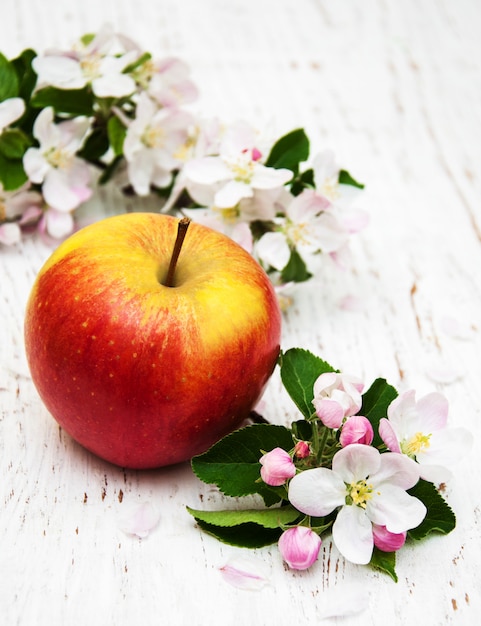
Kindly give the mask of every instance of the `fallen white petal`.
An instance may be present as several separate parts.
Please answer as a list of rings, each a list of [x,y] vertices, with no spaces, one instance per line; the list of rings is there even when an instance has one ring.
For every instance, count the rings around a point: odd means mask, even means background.
[[[463,377],[464,373],[460,370],[454,367],[450,363],[446,363],[440,360],[436,360],[436,361],[429,363],[426,368],[426,375],[434,382],[445,384],[449,384]]]
[[[150,502],[144,502],[134,505],[122,505],[123,507],[119,522],[119,526],[123,532],[130,535],[134,535],[140,538],[144,538],[148,536],[151,530],[156,527],[159,521],[160,514],[155,506]]]
[[[474,330],[472,325],[464,321],[458,320],[457,318],[450,316],[444,316],[440,321],[440,327],[445,334],[450,336],[454,338],[466,340],[472,339],[474,335]]]
[[[320,618],[324,619],[336,617],[343,617],[357,614],[367,609],[369,605],[369,596],[364,585],[358,584],[350,584],[346,585],[342,585],[330,588],[322,592],[319,603],[320,607]]]
[[[257,591],[269,584],[269,571],[268,567],[264,562],[243,556],[232,556],[224,566],[219,569],[225,581],[234,587],[245,590]]]

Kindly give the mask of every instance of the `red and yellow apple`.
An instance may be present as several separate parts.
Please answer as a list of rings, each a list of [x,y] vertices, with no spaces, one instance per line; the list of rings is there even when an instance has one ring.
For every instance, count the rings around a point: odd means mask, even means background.
[[[44,404],[63,429],[88,450],[117,465],[136,469],[161,467],[190,459],[239,426],[257,403],[274,368],[279,350],[281,317],[274,290],[265,272],[248,253],[227,237],[195,222],[191,223],[177,262],[172,287],[165,283],[180,220],[152,213],[132,213],[105,219],[77,232],[59,246],[37,275],[27,306],[25,324],[26,351],[32,379]]]

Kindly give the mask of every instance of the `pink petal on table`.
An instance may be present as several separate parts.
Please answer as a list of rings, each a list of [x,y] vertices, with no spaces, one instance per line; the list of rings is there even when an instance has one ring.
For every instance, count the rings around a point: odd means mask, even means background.
[[[351,294],[348,294],[339,300],[338,305],[340,309],[347,311],[351,311],[355,312],[364,310],[365,306],[365,301],[361,298]]]
[[[123,505],[122,513],[120,517],[119,524],[121,530],[127,534],[136,536],[140,538],[144,538],[148,536],[151,530],[155,528],[159,522],[160,514],[155,506],[150,502],[143,502],[135,505]]]
[[[261,561],[242,556],[235,556],[230,558],[224,566],[219,569],[224,580],[231,585],[240,589],[253,591],[257,591],[269,584],[267,565]]]

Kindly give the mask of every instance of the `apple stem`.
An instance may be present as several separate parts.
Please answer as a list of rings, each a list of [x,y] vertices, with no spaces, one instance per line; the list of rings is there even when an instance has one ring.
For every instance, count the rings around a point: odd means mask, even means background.
[[[191,221],[188,217],[184,217],[179,220],[176,239],[173,250],[167,274],[164,285],[168,287],[174,287],[174,276],[177,263],[180,254],[187,230]]]

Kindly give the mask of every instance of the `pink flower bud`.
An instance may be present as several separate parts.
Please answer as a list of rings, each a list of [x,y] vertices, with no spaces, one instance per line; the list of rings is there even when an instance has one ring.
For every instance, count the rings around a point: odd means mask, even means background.
[[[310,449],[309,443],[304,441],[300,441],[296,443],[294,450],[294,456],[295,456],[300,459],[303,459],[309,456],[311,452]]]
[[[393,533],[387,530],[385,526],[373,524],[372,527],[374,541],[374,545],[380,550],[386,552],[392,552],[401,548],[405,542],[407,534],[406,532],[400,533]]]
[[[340,441],[342,448],[354,443],[361,444],[370,445],[373,439],[374,435],[373,429],[371,424],[367,418],[359,415],[355,415],[348,418],[344,424],[343,424],[340,436]]]
[[[317,560],[321,545],[321,538],[313,531],[309,527],[299,526],[285,530],[279,539],[278,546],[284,560],[291,569],[303,570],[308,568]]]
[[[273,486],[279,486],[284,484],[288,479],[293,477],[296,473],[296,469],[288,452],[278,447],[263,455],[260,459],[260,462],[262,466],[260,471],[262,479],[266,484]]]

